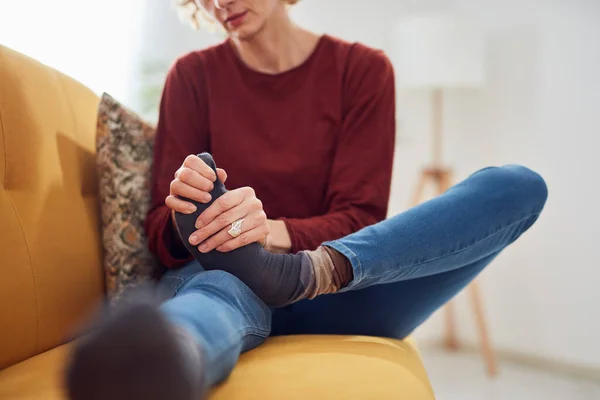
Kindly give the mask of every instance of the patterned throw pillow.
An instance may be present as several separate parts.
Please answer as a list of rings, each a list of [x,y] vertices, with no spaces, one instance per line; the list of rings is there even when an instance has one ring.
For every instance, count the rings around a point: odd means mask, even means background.
[[[103,262],[108,300],[112,305],[124,297],[126,290],[156,278],[160,271],[159,264],[148,250],[144,226],[144,220],[150,204],[150,184],[155,128],[107,94],[103,92],[98,108],[96,149],[97,153],[96,158],[99,186],[102,228]]]

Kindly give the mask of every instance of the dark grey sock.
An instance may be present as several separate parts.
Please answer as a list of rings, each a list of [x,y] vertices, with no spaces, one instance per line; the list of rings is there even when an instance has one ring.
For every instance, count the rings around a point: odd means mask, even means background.
[[[204,389],[202,357],[199,347],[195,349],[190,348],[190,337],[179,333],[174,326],[168,323],[153,304],[143,302],[138,302],[116,310],[97,324],[90,333],[76,342],[65,372],[65,382],[70,400],[198,400],[203,398]]]
[[[274,254],[267,251],[257,243],[253,243],[229,252],[221,252],[214,250],[208,253],[201,253],[196,246],[189,244],[189,237],[196,231],[195,223],[200,214],[206,209],[218,198],[227,192],[223,183],[217,179],[211,192],[212,200],[208,203],[199,203],[190,199],[182,198],[197,207],[197,211],[192,214],[175,213],[175,220],[181,239],[188,250],[206,270],[219,269],[230,273],[240,279],[269,306],[276,307],[285,305],[301,299],[313,279],[313,271],[310,258],[302,252],[295,254]],[[198,155],[206,164],[216,171],[216,166],[211,154],[203,153]]]

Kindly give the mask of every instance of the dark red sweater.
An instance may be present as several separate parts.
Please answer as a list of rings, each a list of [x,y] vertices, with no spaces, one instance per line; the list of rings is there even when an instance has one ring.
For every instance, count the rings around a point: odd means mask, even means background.
[[[169,210],[164,204],[174,174],[187,155],[207,151],[213,154],[216,164],[228,173],[226,185],[229,190],[243,186],[253,187],[269,219],[284,220],[292,240],[292,252],[316,248],[321,242],[342,237],[386,218],[389,199],[395,139],[395,94],[393,69],[387,57],[380,51],[325,35],[309,58],[297,68],[275,75],[264,74],[251,69],[240,60],[228,42],[182,56],[172,66],[167,77],[161,102],[155,147],[151,208],[147,216],[146,227],[150,249],[166,267],[177,267],[191,259],[172,227]]]

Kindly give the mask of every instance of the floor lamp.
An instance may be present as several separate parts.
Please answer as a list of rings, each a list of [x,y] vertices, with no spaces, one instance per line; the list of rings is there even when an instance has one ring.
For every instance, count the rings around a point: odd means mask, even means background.
[[[432,130],[431,164],[422,169],[410,206],[414,206],[423,201],[424,191],[428,184],[434,184],[438,195],[443,193],[454,183],[452,169],[443,162],[443,129],[444,93],[455,88],[474,88],[482,86],[485,80],[484,41],[478,29],[466,20],[452,15],[430,15],[405,18],[397,24],[394,37],[396,46],[397,74],[400,85],[410,88],[426,89],[431,92]],[[480,342],[482,355],[485,361],[487,374],[493,377],[497,372],[495,358],[491,345],[478,284],[474,280],[468,288]],[[459,345],[456,329],[454,305],[452,301],[445,306],[445,326],[444,345],[450,349],[457,349]]]

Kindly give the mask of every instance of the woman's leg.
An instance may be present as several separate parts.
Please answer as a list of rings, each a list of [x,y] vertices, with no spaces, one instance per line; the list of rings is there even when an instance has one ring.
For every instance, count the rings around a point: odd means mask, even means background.
[[[522,166],[490,167],[478,172],[440,196],[406,212],[338,240],[328,242],[314,251],[303,251],[296,254],[274,254],[265,250],[256,242],[229,252],[212,251],[203,254],[188,240],[195,230],[197,214],[211,205],[196,203],[196,214],[176,214],[178,231],[189,252],[208,270],[224,270],[239,278],[269,306],[279,307],[327,293],[360,289],[374,284],[389,283],[412,277],[425,276],[464,266],[500,249],[517,238],[510,235],[533,223],[546,199],[546,186],[541,176]],[[211,192],[212,200],[216,201],[228,191],[219,183]],[[211,156],[205,153],[206,163],[216,168]]]
[[[353,291],[375,285],[402,281],[434,275],[468,266],[499,252],[514,241],[536,221],[544,206],[547,198],[547,188],[543,179],[533,171],[520,166],[488,167],[475,173],[443,194],[435,198],[393,217],[338,240],[323,243],[348,257],[352,265],[353,277],[349,284],[338,292]]]
[[[317,333],[326,334],[358,334],[404,338],[468,284],[502,251],[533,225],[543,208],[547,197],[547,188],[541,177],[528,169],[516,165],[496,168],[487,168],[477,172],[442,195],[394,217],[341,239],[326,244],[346,255],[352,263],[354,278],[346,288],[336,294],[319,296],[313,300],[304,300],[274,311],[272,335]]]
[[[191,264],[186,267],[168,272],[161,281],[159,298],[172,297],[161,304],[156,302],[154,296],[146,292],[136,294],[104,318],[76,345],[66,369],[66,379],[69,398],[76,400],[112,399],[117,400],[144,399],[149,400],[160,399],[185,400],[200,399],[211,388],[228,377],[241,353],[259,345],[270,332],[271,312],[257,296],[237,278],[223,271],[205,271],[197,264]]]
[[[161,280],[159,288],[162,296],[172,297],[161,305],[160,309],[167,319],[177,326],[183,328],[195,338],[203,351],[206,387],[212,387],[227,378],[233,369],[241,353],[252,349],[261,344],[270,333],[271,323],[271,310],[245,285],[237,278],[223,271],[206,271],[195,261],[179,269],[168,271]]]
[[[274,311],[273,316],[272,335],[315,334],[366,335],[402,339],[410,334],[436,311],[473,280],[497,255],[491,255],[470,265],[454,270],[434,275],[386,284],[371,286],[364,289],[337,294],[320,296],[312,300],[305,300]]]

